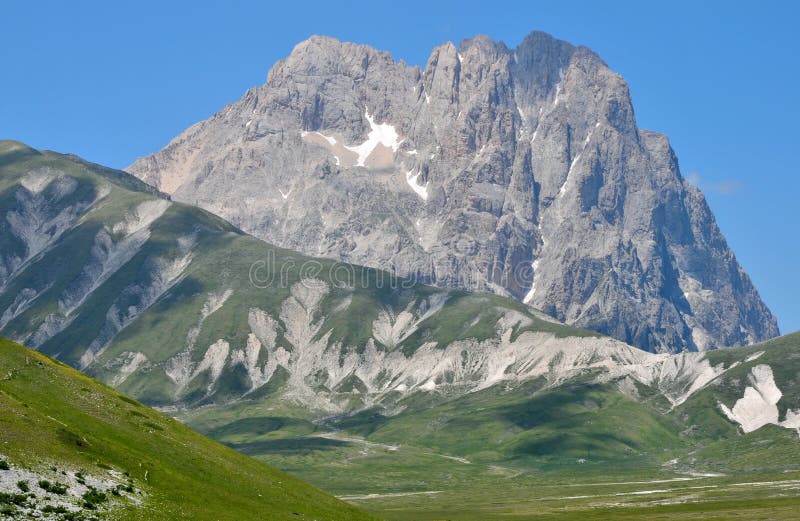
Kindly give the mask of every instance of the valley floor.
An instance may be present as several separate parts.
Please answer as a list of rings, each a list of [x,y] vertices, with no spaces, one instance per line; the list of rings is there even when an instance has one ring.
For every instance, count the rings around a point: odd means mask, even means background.
[[[576,484],[550,483],[533,479],[487,481],[483,486],[469,489],[435,491],[435,493],[362,496],[348,496],[347,500],[388,520],[405,521],[430,521],[446,519],[454,521],[527,520],[731,520],[797,520],[800,506],[800,474],[787,475],[748,475],[705,477],[683,477],[633,482],[599,481]]]
[[[411,445],[379,443],[350,434],[324,433],[304,437],[276,439],[237,446],[239,450],[286,470],[350,503],[389,521],[612,520],[791,520],[797,519],[800,508],[800,470],[765,472],[737,469],[723,472],[708,463],[722,452],[701,453],[703,464],[693,468],[680,463],[655,464],[650,457],[632,456],[627,460],[577,460],[570,458],[521,460],[499,465],[438,453],[428,448]],[[775,449],[787,441],[781,431],[763,432],[753,443]],[[779,462],[765,453],[763,463],[770,466]],[[796,443],[781,456],[799,462],[791,453]]]
[[[587,385],[538,391],[534,383],[513,390],[491,389],[444,402],[413,402],[414,411],[387,418],[370,412],[322,421],[304,420],[288,401],[240,402],[232,406],[188,410],[178,415],[182,421],[239,451],[292,474],[360,508],[389,521],[622,520],[800,520],[800,441],[797,430],[770,424],[744,434],[717,413],[716,401],[734,402],[741,393],[738,386],[719,383],[699,396],[699,400],[667,415],[623,397],[608,387]]]

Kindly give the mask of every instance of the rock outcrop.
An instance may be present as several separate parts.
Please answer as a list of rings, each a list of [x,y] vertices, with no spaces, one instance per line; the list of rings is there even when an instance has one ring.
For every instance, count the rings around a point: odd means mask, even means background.
[[[326,37],[311,37],[273,67],[264,85],[248,91],[242,99],[179,135],[164,150],[135,162],[128,171],[180,201],[200,205],[266,241],[309,254],[393,270],[433,285],[492,291],[520,299],[572,325],[593,329],[650,351],[700,350],[753,343],[778,335],[778,325],[726,243],[701,192],[682,178],[676,156],[665,135],[638,129],[627,84],[593,52],[534,31],[515,49],[482,36],[434,48],[424,69],[397,62],[388,53]]]

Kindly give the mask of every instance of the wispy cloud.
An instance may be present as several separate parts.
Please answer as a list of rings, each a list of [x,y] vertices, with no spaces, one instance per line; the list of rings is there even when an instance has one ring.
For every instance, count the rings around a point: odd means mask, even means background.
[[[737,179],[726,179],[715,181],[710,181],[703,179],[697,172],[692,172],[686,176],[687,181],[692,184],[703,190],[704,192],[722,195],[734,195],[740,192],[743,187],[743,183]]]

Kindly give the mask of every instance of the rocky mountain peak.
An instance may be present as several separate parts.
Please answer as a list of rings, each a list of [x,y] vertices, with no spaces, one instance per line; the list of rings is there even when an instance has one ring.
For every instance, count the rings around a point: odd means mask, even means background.
[[[488,36],[484,35],[476,35],[475,37],[463,39],[458,46],[458,52],[463,58],[469,54],[474,53],[478,61],[487,62],[492,62],[497,60],[501,57],[505,57],[509,54],[509,50],[503,42],[497,42]]]
[[[266,84],[248,92],[242,100],[178,136],[165,150],[132,164],[129,171],[181,200],[201,205],[262,239],[307,253],[385,268],[436,285],[490,291],[515,297],[572,324],[602,332],[651,351],[699,350],[755,342],[778,334],[776,322],[726,244],[701,193],[683,181],[675,154],[663,135],[638,129],[627,83],[590,50],[533,31],[514,50],[483,35],[434,48],[422,71],[371,47],[315,36],[304,42],[270,71]]]

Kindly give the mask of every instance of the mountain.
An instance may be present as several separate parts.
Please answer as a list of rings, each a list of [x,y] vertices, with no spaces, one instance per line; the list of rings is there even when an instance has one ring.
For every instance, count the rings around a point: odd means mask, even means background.
[[[516,49],[482,36],[436,47],[422,70],[372,48],[317,36],[303,42],[272,68],[264,85],[249,90],[242,99],[183,132],[158,153],[138,160],[127,170],[177,200],[207,208],[247,232],[280,246],[306,253],[385,269],[437,286],[491,291],[524,301],[569,324],[594,330],[652,352],[699,350],[754,343],[779,335],[777,324],[726,243],[701,192],[681,176],[676,155],[664,135],[638,128],[627,84],[593,52],[534,31]]]
[[[795,334],[754,346],[704,352],[650,353],[602,335],[563,324],[513,298],[425,286],[380,270],[309,257],[269,245],[205,211],[178,202],[127,174],[57,153],[34,150],[18,142],[3,141],[0,152],[0,335],[23,341],[178,419],[219,441],[332,492],[361,502],[382,517],[416,519],[420,493],[448,491],[451,503],[485,513],[464,519],[492,519],[496,493],[515,506],[532,492],[580,477],[620,481],[701,479],[693,474],[730,473],[740,477],[713,478],[708,490],[739,490],[759,472],[781,486],[795,468],[799,404],[796,377],[800,338]],[[0,370],[0,377],[47,392],[47,385]],[[453,518],[441,508],[422,519]],[[684,497],[677,491],[660,493],[670,502]],[[0,447],[17,470],[21,460]],[[69,427],[77,422],[46,412]],[[774,490],[765,484],[757,498]],[[88,443],[101,435],[86,432]]]
[[[281,403],[300,407],[307,420],[374,409],[395,416],[420,396],[436,397],[435,402],[497,387],[514,387],[533,380],[550,389],[576,381],[606,385],[615,381],[633,397],[642,385],[671,407],[678,407],[725,372],[715,360],[736,356],[725,352],[652,354],[602,335],[562,324],[516,300],[491,294],[430,287],[374,269],[307,257],[274,247],[242,232],[208,212],[173,201],[128,174],[87,163],[76,157],[34,150],[17,142],[0,142],[0,268],[0,333],[74,366],[147,403],[165,407],[231,406],[231,402]]]
[[[0,338],[0,485],[0,518],[23,519],[85,520],[102,518],[167,520],[316,519],[337,520],[376,519],[290,476],[207,439],[175,421],[47,357]]]
[[[171,200],[131,176],[61,154],[37,151],[16,142],[1,142],[0,157],[0,333],[76,367],[148,403],[162,406],[225,403],[234,399],[287,396],[309,408],[332,412],[347,412],[423,390],[461,393],[488,387],[508,378],[524,378],[546,369],[540,364],[521,363],[550,351],[598,350],[605,357],[637,358],[639,350],[594,333],[565,326],[511,298],[423,286],[378,270],[310,258],[268,245],[204,211]]]

